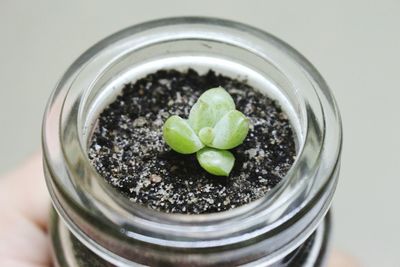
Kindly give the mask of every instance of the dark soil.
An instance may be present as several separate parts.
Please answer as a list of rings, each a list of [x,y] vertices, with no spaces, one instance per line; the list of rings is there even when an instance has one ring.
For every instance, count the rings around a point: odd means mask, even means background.
[[[179,72],[175,70],[160,70],[137,81],[125,85],[121,95],[102,112],[90,143],[89,156],[97,171],[112,185],[131,200],[154,209],[170,213],[178,213],[195,214],[217,212],[231,209],[250,202],[263,196],[283,178],[293,163],[296,153],[294,138],[287,116],[275,102],[255,90],[243,81],[216,74],[211,70],[203,76],[190,69],[186,72]],[[243,144],[232,150],[236,158],[236,163],[229,177],[218,177],[210,175],[200,167],[194,155],[181,155],[171,150],[164,142],[162,136],[162,126],[166,119],[172,115],[178,115],[186,119],[191,108],[203,91],[221,85],[231,94],[236,104],[236,108],[250,118],[251,124],[249,133]]]

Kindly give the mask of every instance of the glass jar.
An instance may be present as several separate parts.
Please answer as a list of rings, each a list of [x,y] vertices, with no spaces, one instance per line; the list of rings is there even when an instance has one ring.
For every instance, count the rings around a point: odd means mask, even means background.
[[[52,214],[50,228],[55,264],[62,267],[79,266],[316,266],[321,266],[324,262],[329,234],[330,223],[327,214],[338,178],[342,133],[339,112],[329,88],[315,68],[301,55],[292,48],[272,35],[249,26],[230,21],[208,18],[184,17],[152,21],[125,29],[99,42],[78,58],[66,72],[58,84],[50,99],[43,122],[43,146],[45,173],[54,208],[57,212]],[[246,78],[249,84],[277,101],[288,115],[295,133],[297,145],[297,159],[284,179],[265,196],[246,205],[227,211],[203,215],[168,214],[146,208],[131,202],[116,191],[95,170],[87,157],[88,141],[99,114],[120,92],[124,83],[135,80],[161,68],[187,69],[191,67],[201,73],[211,69],[219,73],[236,78]]]

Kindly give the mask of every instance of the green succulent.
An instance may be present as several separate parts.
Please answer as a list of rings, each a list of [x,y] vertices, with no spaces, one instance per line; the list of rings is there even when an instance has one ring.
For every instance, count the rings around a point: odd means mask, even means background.
[[[174,150],[179,153],[186,154],[190,154],[195,153],[200,165],[208,172],[214,175],[221,176],[228,176],[234,166],[235,158],[233,154],[228,150],[242,144],[248,133],[249,129],[249,119],[242,113],[235,108],[235,104],[229,93],[222,87],[208,89],[202,94],[192,108],[188,119],[183,119],[176,115],[171,116],[163,125],[163,136],[166,143]]]

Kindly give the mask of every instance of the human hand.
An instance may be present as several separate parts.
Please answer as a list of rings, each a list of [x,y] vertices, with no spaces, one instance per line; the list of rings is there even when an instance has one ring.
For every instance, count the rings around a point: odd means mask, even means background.
[[[50,203],[43,176],[41,156],[36,155],[14,171],[7,174],[0,178],[0,266],[5,267],[46,267],[51,266],[51,262],[49,241],[47,237],[47,222],[49,211]]]
[[[36,155],[22,165],[14,171],[7,174],[0,178],[0,267],[48,267],[52,265],[51,260],[49,240],[47,236],[47,223],[50,205],[49,197],[47,192],[43,175],[42,163],[40,155]],[[359,266],[351,257],[339,252],[335,251],[329,261],[328,267],[355,267]]]

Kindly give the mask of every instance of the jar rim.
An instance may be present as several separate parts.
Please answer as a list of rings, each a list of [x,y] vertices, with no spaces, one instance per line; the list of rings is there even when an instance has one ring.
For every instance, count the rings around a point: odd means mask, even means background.
[[[210,247],[210,240],[214,241],[213,246],[224,246],[247,240],[262,235],[270,236],[294,224],[318,203],[322,207],[308,220],[309,235],[327,211],[334,191],[342,144],[342,132],[340,115],[334,98],[324,80],[315,68],[301,54],[284,42],[266,32],[241,23],[213,18],[195,17],[180,17],[151,21],[128,28],[110,36],[101,41],[88,50],[74,62],[61,79],[51,97],[46,110],[43,122],[43,149],[47,182],[55,207],[75,232],[79,231],[84,235],[84,230],[77,226],[74,217],[78,213],[87,220],[98,219],[96,223],[109,227],[113,234],[121,237],[174,247]],[[134,210],[123,201],[110,203],[111,194],[94,199],[90,194],[97,195],[94,191],[104,187],[98,174],[91,165],[82,146],[81,131],[78,126],[81,114],[77,111],[74,116],[63,116],[66,107],[80,111],[81,107],[79,101],[85,95],[81,90],[71,97],[73,84],[80,79],[86,79],[88,85],[96,82],[83,76],[84,70],[92,67],[98,71],[104,69],[104,64],[110,63],[99,60],[99,55],[110,53],[111,49],[118,46],[121,51],[126,48],[125,42],[133,38],[143,38],[145,32],[177,25],[190,25],[192,30],[201,26],[218,28],[218,31],[232,29],[235,33],[245,34],[257,40],[255,50],[260,49],[262,44],[268,44],[275,53],[279,53],[280,67],[292,71],[292,76],[301,79],[301,84],[314,89],[313,106],[305,100],[305,108],[306,116],[304,142],[292,167],[281,183],[273,189],[271,196],[256,200],[244,206],[215,214],[197,215],[168,214],[142,207],[134,206]],[[81,188],[71,180],[71,176],[93,178],[92,180],[85,178],[86,184]],[[293,208],[287,214],[283,213],[291,203],[303,197],[299,207]],[[247,231],[247,235],[243,237],[229,235],[226,229],[231,229],[240,232]],[[317,129],[312,120],[319,120],[323,128]],[[275,213],[280,208],[278,220],[270,219]],[[232,218],[236,218],[233,226],[242,225],[239,229],[232,226]],[[205,232],[211,237],[203,242]],[[98,216],[99,212],[106,217],[104,221]],[[172,238],[166,238],[164,233],[169,233]],[[64,201],[68,202],[69,208],[65,207]],[[195,38],[203,35],[198,32]],[[113,57],[109,55],[108,60]]]

